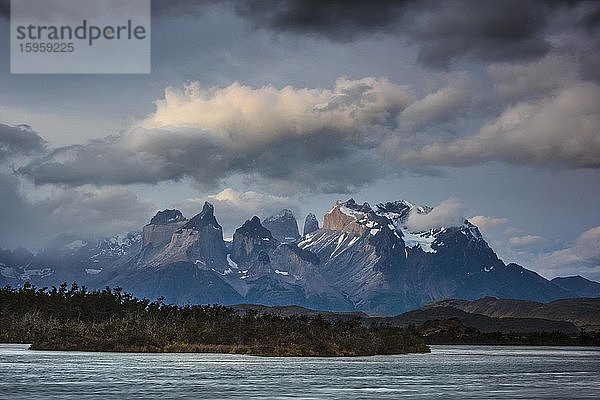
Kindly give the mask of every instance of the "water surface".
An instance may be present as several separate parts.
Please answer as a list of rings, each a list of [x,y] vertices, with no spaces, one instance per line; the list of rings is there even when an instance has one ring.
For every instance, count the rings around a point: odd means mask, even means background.
[[[276,358],[211,354],[137,354],[28,351],[26,345],[0,345],[0,399],[225,399],[229,398],[258,399],[318,399],[477,398],[523,399],[540,398],[598,399],[600,391],[600,348],[547,347],[445,346],[432,346],[432,354],[348,358]]]

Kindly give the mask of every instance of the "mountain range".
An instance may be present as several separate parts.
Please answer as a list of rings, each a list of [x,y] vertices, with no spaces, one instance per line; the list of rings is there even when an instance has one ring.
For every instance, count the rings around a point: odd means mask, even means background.
[[[455,226],[437,226],[417,230],[408,223],[410,215],[428,215],[432,209],[403,200],[371,205],[350,200],[343,202],[339,201],[324,215],[322,228],[314,214],[306,216],[301,235],[296,218],[289,209],[262,221],[256,216],[245,221],[235,232],[231,241],[225,241],[212,204],[205,203],[201,212],[189,219],[178,210],[160,210],[142,230],[107,239],[83,239],[67,235],[60,236],[49,246],[35,255],[25,250],[0,250],[0,284],[18,286],[27,280],[38,286],[52,286],[64,281],[75,281],[91,288],[120,287],[136,295],[178,304],[259,304],[271,306],[296,305],[318,310],[339,311],[361,311],[374,315],[391,315],[413,310],[437,300],[451,298],[474,300],[489,296],[546,303],[557,299],[600,296],[600,284],[579,277],[557,278],[551,281],[515,263],[505,264],[483,238],[477,227],[466,220]]]

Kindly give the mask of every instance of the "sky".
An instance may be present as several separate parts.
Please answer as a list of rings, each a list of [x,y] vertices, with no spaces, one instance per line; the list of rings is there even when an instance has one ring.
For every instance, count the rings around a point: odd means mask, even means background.
[[[251,215],[267,216],[289,207],[301,221],[311,211],[320,219],[337,199],[374,203],[403,199],[435,207],[441,222],[469,217],[505,262],[516,262],[549,278],[576,274],[600,281],[600,3],[591,1],[228,1],[152,0],[151,74],[37,75],[10,74],[9,1],[0,2],[0,247],[39,249],[59,233],[107,236],[141,228],[161,208],[180,208],[188,218],[199,212],[205,200],[212,202],[227,237]]]

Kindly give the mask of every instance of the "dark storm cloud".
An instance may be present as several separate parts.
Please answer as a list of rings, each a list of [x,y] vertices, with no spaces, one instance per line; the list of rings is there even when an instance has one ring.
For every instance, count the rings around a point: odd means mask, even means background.
[[[206,12],[211,7],[223,3],[223,1],[215,0],[152,0],[151,5],[152,16],[156,18],[160,18],[167,15],[193,14],[197,15]]]
[[[167,166],[158,167],[153,157],[147,154],[132,152],[120,147],[118,141],[112,138],[91,141],[84,145],[72,145],[59,148],[42,157],[37,158],[24,167],[18,169],[20,173],[32,178],[36,184],[62,184],[72,186],[79,186],[91,183],[101,185],[111,184],[152,183],[168,179],[175,180],[182,177],[174,171],[169,171]]]
[[[46,156],[36,159],[19,169],[19,173],[30,178],[37,184],[56,184],[68,186],[126,184],[152,184],[164,181],[176,181],[190,176],[201,189],[213,189],[218,187],[221,180],[239,173],[264,186],[271,186],[285,192],[311,191],[329,193],[350,193],[371,182],[379,176],[387,174],[385,166],[377,159],[377,155],[369,152],[373,146],[361,150],[359,142],[346,140],[339,131],[322,131],[305,138],[288,137],[249,148],[237,148],[226,142],[174,130],[170,131],[138,131],[134,134],[142,137],[143,143],[136,148],[127,147],[128,138],[104,141],[98,140],[85,145],[69,146],[55,150]]]
[[[408,35],[420,42],[419,61],[426,66],[437,68],[446,68],[453,59],[463,56],[486,61],[503,61],[532,59],[546,54],[552,46],[543,36],[543,31],[546,26],[551,9],[543,3],[532,1],[504,1],[486,1],[438,2],[437,6],[417,11],[408,28]]]
[[[10,16],[10,0],[0,0],[0,18],[7,18],[7,20]]]
[[[430,68],[447,68],[453,60],[463,57],[486,61],[504,61],[533,59],[546,54],[552,47],[544,35],[553,14],[570,10],[579,2],[498,0],[467,1],[346,1],[340,0],[320,1],[316,0],[296,1],[256,1],[234,2],[236,11],[241,17],[249,20],[254,27],[270,29],[275,31],[320,36],[336,41],[349,41],[362,38],[366,35],[381,33],[402,35],[419,47],[418,62]],[[597,26],[597,7],[585,6],[583,21],[587,26]]]
[[[587,5],[591,7],[591,11],[584,16],[582,20],[583,24],[591,31],[597,30],[600,25],[600,3],[596,1],[590,1]]]
[[[349,0],[343,1],[325,0],[286,1],[270,0],[235,1],[235,10],[241,16],[250,20],[255,27],[267,27],[275,30],[322,35],[334,40],[351,40],[368,33],[383,31],[396,30],[406,6],[407,1],[381,0],[366,1],[360,0]]]
[[[40,152],[45,148],[45,141],[35,132],[30,127],[26,125],[11,126],[0,123],[0,161],[14,155],[25,155]]]
[[[580,68],[580,72],[582,76],[582,78],[593,81],[600,82],[600,43],[595,47],[599,52],[596,52],[586,55],[586,57],[582,59]]]
[[[391,168],[381,161],[374,150],[375,144],[370,144],[360,140],[348,140],[344,135],[334,131],[321,131],[307,138],[290,138],[282,140],[248,158],[244,165],[240,165],[237,172],[251,174],[258,183],[265,187],[271,186],[274,192],[294,193],[299,191],[325,193],[353,193],[379,178],[389,175]]]

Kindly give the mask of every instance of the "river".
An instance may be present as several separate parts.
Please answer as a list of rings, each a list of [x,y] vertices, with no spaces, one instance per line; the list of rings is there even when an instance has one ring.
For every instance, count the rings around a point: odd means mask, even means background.
[[[432,346],[431,354],[345,358],[278,358],[212,354],[139,354],[29,351],[26,345],[0,344],[0,399],[220,399],[317,399],[478,398],[517,399],[550,398],[597,399],[600,393],[600,348],[564,347],[449,346]]]

